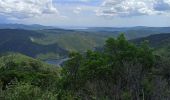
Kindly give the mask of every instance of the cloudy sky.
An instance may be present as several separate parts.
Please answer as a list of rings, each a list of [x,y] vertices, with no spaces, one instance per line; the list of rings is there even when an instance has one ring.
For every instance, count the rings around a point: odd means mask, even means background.
[[[114,27],[147,26],[170,26],[170,0],[0,0],[0,23],[10,23],[33,24],[37,24],[57,26],[78,26],[85,27],[94,26],[101,27],[99,26],[109,27],[113,26]]]

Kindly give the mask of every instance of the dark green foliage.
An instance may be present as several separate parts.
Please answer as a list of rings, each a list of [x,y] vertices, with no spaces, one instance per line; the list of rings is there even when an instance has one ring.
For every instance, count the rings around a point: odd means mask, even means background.
[[[57,99],[56,98],[56,93],[53,92],[57,90],[58,78],[59,80],[58,72],[57,68],[55,68],[51,66],[34,59],[24,56],[20,54],[12,54],[10,55],[4,56],[0,58],[0,86],[2,90],[1,93],[0,93],[5,100],[31,100],[36,100],[41,98],[44,100],[48,99],[53,100]],[[12,83],[14,82],[12,81],[18,81],[16,82]],[[56,87],[55,89],[53,88]],[[47,98],[46,96],[47,94]]]
[[[153,47],[159,48],[162,47],[169,45],[170,39],[170,34],[168,33],[164,34],[151,35],[147,37],[135,39],[133,40],[132,41],[138,44],[140,44],[142,41],[147,40],[149,41],[149,45]]]
[[[141,42],[146,40],[150,42],[148,43],[149,45],[150,46],[154,48],[154,53],[157,55],[165,57],[169,57],[170,59],[170,51],[169,53],[170,49],[170,34],[168,33],[166,34],[161,34],[153,35],[143,38],[136,39],[132,40],[131,41],[137,44],[140,44]]]
[[[0,96],[1,96],[1,99],[6,100],[56,100],[57,96],[57,95],[50,91],[46,90],[40,90],[42,89],[38,87],[30,84],[31,83],[23,83],[25,82],[20,83],[16,81],[11,82],[10,84],[4,92],[3,90]]]
[[[104,50],[98,51],[93,51],[89,50],[82,54],[75,52],[69,54],[70,59],[64,64],[63,68],[54,68],[37,60],[22,55],[16,54],[5,56],[0,57],[0,87],[2,88],[0,91],[0,96],[5,100],[70,100],[170,100],[169,92],[170,94],[170,66],[169,59],[161,56],[155,55],[153,49],[148,46],[148,41],[143,41],[140,45],[136,45],[130,42],[121,34],[117,39],[113,38],[109,38],[106,42],[104,46]]]
[[[133,44],[128,42],[125,38],[123,34],[116,39],[110,38],[106,41],[105,48],[104,52],[92,51],[88,51],[84,54],[74,53],[71,58],[66,64],[63,69],[63,73],[62,81],[63,89],[71,92],[73,96],[82,99],[113,100],[138,100],[142,99],[151,100],[158,100],[162,98],[166,99],[170,97],[166,94],[169,92],[169,89],[163,87],[168,87],[167,82],[168,79],[163,79],[164,75],[159,75],[154,71],[159,70],[156,63],[158,59],[154,56],[153,51],[148,45],[147,41],[143,42],[140,46],[136,46]],[[158,95],[160,96],[156,96],[158,93],[155,91],[160,89],[162,87],[161,91],[165,93]],[[168,72],[167,74],[164,74],[169,78]]]

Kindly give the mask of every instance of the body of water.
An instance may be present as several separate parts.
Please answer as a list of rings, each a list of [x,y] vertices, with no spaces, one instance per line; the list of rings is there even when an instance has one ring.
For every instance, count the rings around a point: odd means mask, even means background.
[[[46,63],[59,66],[60,68],[62,64],[68,60],[70,59],[68,58],[64,58],[62,59],[51,59],[45,60]]]

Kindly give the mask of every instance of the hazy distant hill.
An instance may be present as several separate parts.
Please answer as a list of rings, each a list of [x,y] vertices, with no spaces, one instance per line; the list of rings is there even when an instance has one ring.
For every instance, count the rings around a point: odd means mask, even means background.
[[[137,30],[135,31],[139,30],[140,32],[140,30],[147,31],[145,30],[154,32],[159,33],[165,33],[170,32],[170,27],[148,27],[142,26],[139,26],[135,27],[122,27],[118,28],[114,27],[93,27],[85,29],[80,29],[86,31],[101,32],[112,32],[116,31],[121,32],[126,32],[132,30]]]
[[[17,24],[0,24],[0,29],[19,29],[32,30],[36,30],[47,29],[51,29],[56,28],[51,26],[46,26],[35,24],[31,25]]]
[[[108,27],[93,27],[85,29],[81,29],[80,31],[93,32],[94,32],[107,35],[112,35],[117,36],[121,33],[125,33],[126,37],[129,39],[133,39],[137,38],[144,37],[154,34],[166,33],[170,33],[170,27],[149,27],[139,26],[137,27],[124,27],[120,28]]]

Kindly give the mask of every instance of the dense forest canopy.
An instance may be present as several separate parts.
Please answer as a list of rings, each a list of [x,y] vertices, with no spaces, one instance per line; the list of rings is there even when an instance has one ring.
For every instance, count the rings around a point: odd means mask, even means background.
[[[122,33],[117,39],[113,38],[108,38],[102,50],[98,51],[93,51],[89,50],[85,53],[81,54],[77,52],[70,53],[70,59],[60,68],[56,68],[42,62],[20,54],[15,54],[3,55],[0,59],[0,86],[1,88],[0,93],[0,97],[4,100],[38,100],[36,99],[45,100],[97,100],[166,100],[170,99],[169,92],[170,94],[170,69],[169,58],[158,55],[154,53],[154,49],[150,48],[147,41],[143,41],[141,44],[136,46],[136,44],[129,42]]]

